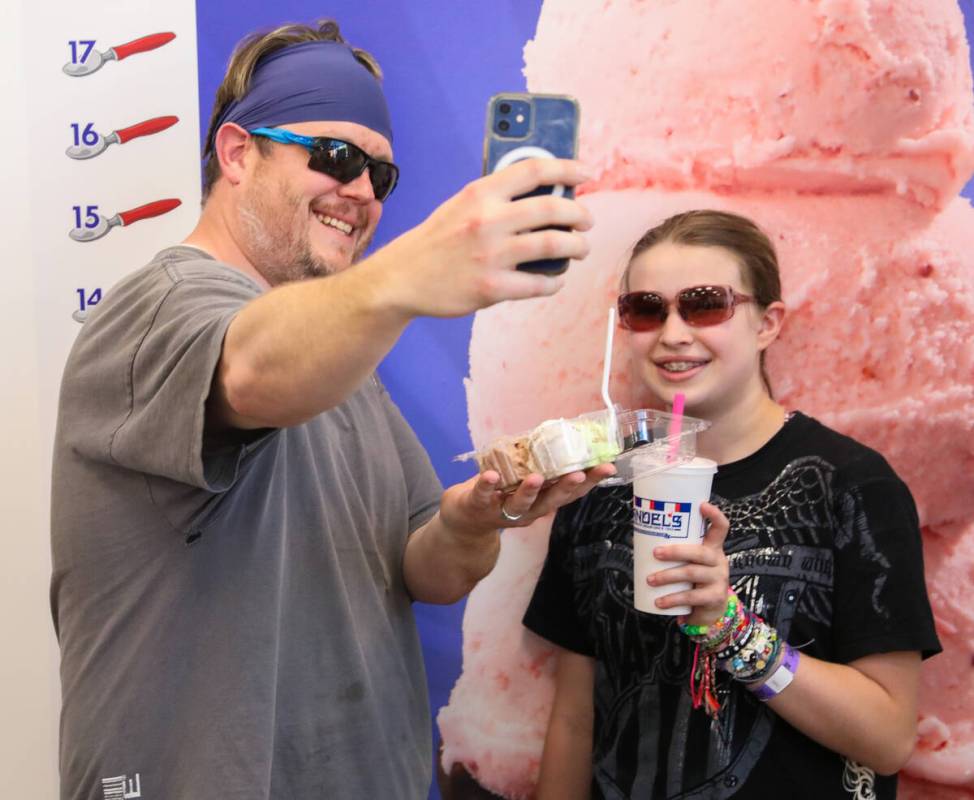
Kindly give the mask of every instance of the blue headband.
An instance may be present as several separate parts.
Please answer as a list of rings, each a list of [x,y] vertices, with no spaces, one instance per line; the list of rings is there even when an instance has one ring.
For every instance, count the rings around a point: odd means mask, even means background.
[[[225,123],[234,122],[246,130],[310,121],[341,121],[358,123],[382,135],[392,143],[392,131],[388,108],[379,82],[355,57],[350,47],[342,43],[322,41],[310,41],[288,46],[270,54],[259,61],[253,75],[250,89],[245,96],[228,104],[214,125],[212,135]]]

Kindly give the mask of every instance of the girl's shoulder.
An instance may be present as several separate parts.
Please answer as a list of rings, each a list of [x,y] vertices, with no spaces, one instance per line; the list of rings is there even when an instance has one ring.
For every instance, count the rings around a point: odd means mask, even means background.
[[[821,458],[832,466],[836,476],[851,482],[871,481],[877,479],[885,479],[900,480],[884,456],[877,450],[846,434],[832,428],[812,417],[793,411],[797,429],[796,445],[810,454]]]
[[[783,475],[804,472],[826,477],[829,484],[838,491],[879,480],[902,483],[885,458],[876,450],[798,410],[790,413],[785,425],[760,449],[743,459],[720,467],[717,476],[717,485],[722,495],[733,497],[751,494],[780,479]]]

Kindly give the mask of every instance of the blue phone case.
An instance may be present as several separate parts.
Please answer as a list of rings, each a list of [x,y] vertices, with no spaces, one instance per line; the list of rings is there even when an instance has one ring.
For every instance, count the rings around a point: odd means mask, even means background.
[[[504,93],[493,96],[488,103],[486,130],[484,142],[484,175],[525,158],[538,156],[548,153],[557,158],[576,158],[579,109],[577,101],[570,96],[521,93]],[[534,261],[517,265],[520,270],[550,274],[560,274],[567,269],[568,259]],[[569,198],[574,196],[574,188],[543,186],[522,197],[550,194],[555,191]],[[524,116],[525,120],[519,120],[518,115]]]

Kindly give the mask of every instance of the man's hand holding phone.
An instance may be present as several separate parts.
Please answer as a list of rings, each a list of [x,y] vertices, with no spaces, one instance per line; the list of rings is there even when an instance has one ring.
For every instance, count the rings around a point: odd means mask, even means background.
[[[570,96],[524,93],[497,94],[489,101],[484,139],[484,175],[499,171],[510,165],[529,158],[552,158],[575,159],[577,155],[579,112],[578,102]],[[519,270],[550,275],[563,273],[568,267],[568,258],[544,258],[518,264]],[[574,186],[561,184],[541,184],[524,196],[550,195],[574,198]]]
[[[472,182],[435,210],[422,224],[400,236],[368,261],[384,261],[384,279],[404,314],[414,316],[458,317],[502,301],[547,296],[557,292],[565,280],[560,275],[569,259],[583,259],[590,247],[582,233],[592,227],[591,213],[574,199],[574,187],[591,179],[582,164],[571,158],[546,157],[517,160],[494,171],[492,167],[518,144],[510,143],[505,150],[485,158],[485,176]],[[518,267],[542,265],[537,273]],[[550,187],[565,187],[564,192],[552,193]],[[488,140],[492,130],[488,116]]]

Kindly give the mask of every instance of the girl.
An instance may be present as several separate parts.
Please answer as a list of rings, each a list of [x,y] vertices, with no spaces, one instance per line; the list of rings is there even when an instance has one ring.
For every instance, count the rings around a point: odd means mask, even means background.
[[[718,211],[692,211],[670,218],[645,234],[632,251],[619,300],[620,322],[629,332],[634,369],[646,388],[666,405],[683,392],[688,414],[709,420],[713,426],[698,436],[698,454],[718,462],[711,503],[701,507],[710,527],[702,544],[658,546],[657,558],[688,563],[636,578],[657,586],[689,580],[694,588],[657,600],[659,607],[690,605],[694,612],[686,619],[636,612],[632,606],[632,486],[599,489],[557,513],[543,570],[524,621],[529,628],[561,647],[554,703],[542,761],[538,798],[858,798],[895,798],[896,776],[915,744],[917,687],[921,658],[940,651],[924,584],[918,519],[909,491],[879,454],[774,401],[764,367],[764,353],[779,335],[784,315],[775,250],[768,238],[748,219]]]

